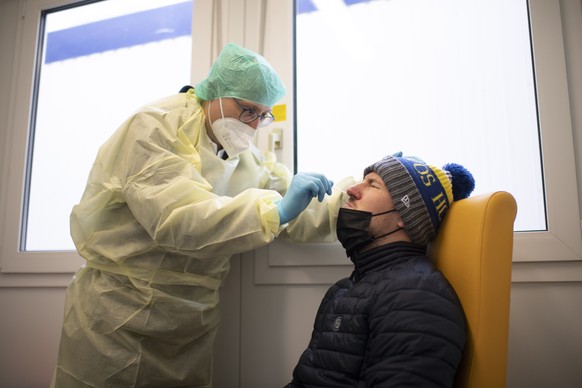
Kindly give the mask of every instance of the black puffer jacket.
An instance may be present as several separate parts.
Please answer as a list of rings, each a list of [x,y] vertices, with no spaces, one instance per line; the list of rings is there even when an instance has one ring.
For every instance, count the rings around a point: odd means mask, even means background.
[[[425,254],[425,248],[414,244],[398,242],[375,248],[354,259],[355,270],[350,278],[342,279],[328,290],[318,310],[311,339],[293,372],[293,380],[286,388],[311,387],[452,387],[456,370],[461,359],[465,338],[465,318],[458,298],[448,282]]]

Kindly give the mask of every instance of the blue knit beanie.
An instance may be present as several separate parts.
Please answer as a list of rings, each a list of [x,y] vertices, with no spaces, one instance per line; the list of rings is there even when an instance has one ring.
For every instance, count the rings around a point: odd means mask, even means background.
[[[403,221],[405,229],[414,243],[425,245],[433,239],[444,217],[452,202],[469,197],[475,186],[475,181],[471,173],[464,167],[458,164],[450,163],[440,168],[427,164],[415,157],[402,157],[401,153],[390,155],[364,169],[364,176],[371,172],[376,172],[383,180]]]

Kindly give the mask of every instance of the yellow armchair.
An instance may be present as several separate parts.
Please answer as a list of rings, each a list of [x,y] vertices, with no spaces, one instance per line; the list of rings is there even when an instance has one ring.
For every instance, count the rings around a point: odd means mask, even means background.
[[[479,195],[454,202],[448,211],[436,237],[430,247],[429,254],[452,285],[460,298],[467,320],[467,340],[461,364],[457,373],[455,388],[505,388],[506,382],[508,336],[513,242],[513,227],[517,209],[516,201],[512,195],[506,192],[500,191]]]

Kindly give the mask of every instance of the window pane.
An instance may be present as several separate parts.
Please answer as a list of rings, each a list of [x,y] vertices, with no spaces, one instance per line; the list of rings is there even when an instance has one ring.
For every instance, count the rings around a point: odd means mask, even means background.
[[[360,178],[364,167],[389,153],[403,151],[405,155],[415,155],[440,166],[452,161],[465,165],[476,177],[475,194],[498,190],[510,191],[516,198],[519,210],[515,226],[516,231],[546,230],[546,222],[534,79],[531,52],[527,3],[522,0],[440,0],[296,0],[296,42],[297,170],[321,170],[336,180],[349,174]]]
[[[127,117],[140,106],[153,100],[178,92],[190,79],[191,51],[192,1],[156,1],[108,0],[75,7],[48,11],[43,16],[43,48],[37,70],[35,117],[32,121],[33,133],[31,148],[35,153],[29,155],[28,198],[21,249],[29,251],[42,250],[73,250],[74,246],[69,234],[69,215],[72,208],[81,198],[89,172],[98,148]]]

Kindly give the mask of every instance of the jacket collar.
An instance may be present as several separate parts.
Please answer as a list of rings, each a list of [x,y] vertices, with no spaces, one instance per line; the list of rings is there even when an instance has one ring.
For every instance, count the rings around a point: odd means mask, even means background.
[[[350,259],[354,265],[354,270],[350,278],[354,281],[358,281],[368,273],[387,268],[408,260],[413,257],[422,256],[426,255],[426,246],[424,246],[408,242],[395,242],[373,248],[361,253],[355,253]]]

